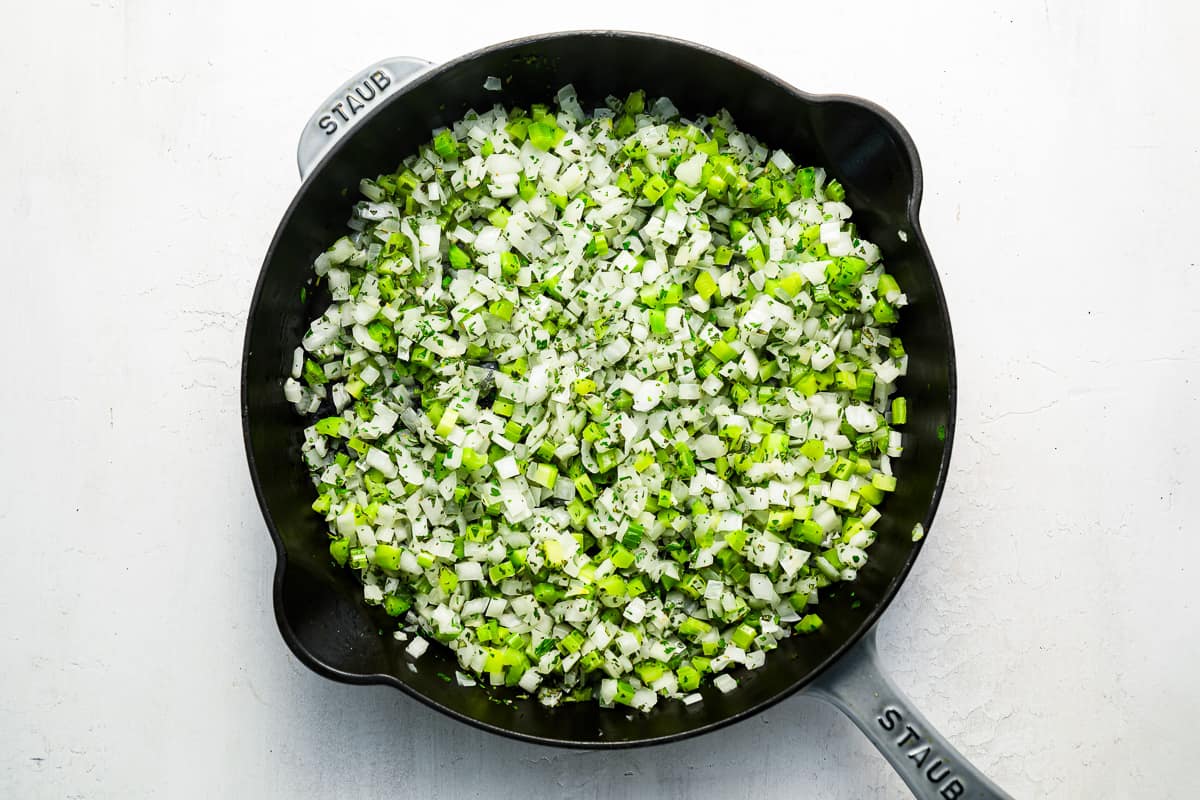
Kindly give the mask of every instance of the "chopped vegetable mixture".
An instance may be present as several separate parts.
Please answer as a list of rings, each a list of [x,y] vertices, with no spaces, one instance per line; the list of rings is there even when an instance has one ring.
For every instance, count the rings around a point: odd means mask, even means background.
[[[318,493],[313,509],[329,523],[331,557],[361,577],[364,598],[395,618],[410,657],[421,657],[432,639],[455,651],[459,683],[517,686],[548,704],[585,700],[649,710],[663,697],[697,702],[704,684],[733,692],[739,668],[758,669],[782,638],[822,627],[815,605],[824,586],[853,579],[866,560],[885,496],[896,487],[889,460],[901,454],[906,401],[891,394],[908,361],[902,343],[889,329],[907,300],[874,245],[858,237],[840,183],[739,131],[727,113],[685,121],[669,100],[634,93],[587,114],[568,85],[554,104],[468,114],[389,173],[363,182],[348,233],[317,257],[313,269],[332,301],[304,336],[283,391],[301,413],[312,416],[302,450]]]

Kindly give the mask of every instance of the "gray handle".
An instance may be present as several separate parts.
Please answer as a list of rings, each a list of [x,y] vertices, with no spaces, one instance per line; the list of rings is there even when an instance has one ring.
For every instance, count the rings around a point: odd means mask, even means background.
[[[855,647],[821,675],[806,691],[832,704],[844,712],[867,737],[900,775],[918,800],[970,800],[989,798],[1012,800],[1008,794],[975,768],[944,738],[940,735],[882,670],[878,660],[874,628]]]
[[[326,99],[305,125],[298,144],[297,161],[301,179],[305,178],[335,144],[356,124],[377,108],[385,96],[395,93],[402,86],[432,66],[431,62],[419,58],[399,57],[380,61],[361,71]]]

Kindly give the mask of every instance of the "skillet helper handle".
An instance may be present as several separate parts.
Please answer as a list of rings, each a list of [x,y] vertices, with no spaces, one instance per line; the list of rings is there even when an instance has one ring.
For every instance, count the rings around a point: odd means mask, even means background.
[[[380,61],[362,70],[326,99],[305,125],[298,144],[297,161],[300,175],[303,180],[347,132],[381,105],[382,100],[431,67],[432,63],[419,58],[397,57]]]
[[[1011,796],[970,764],[946,739],[942,737],[882,670],[878,659],[874,628],[859,643],[822,674],[807,691],[832,704],[845,713],[876,747],[903,779],[918,800],[980,800],[993,798],[1011,800]]]

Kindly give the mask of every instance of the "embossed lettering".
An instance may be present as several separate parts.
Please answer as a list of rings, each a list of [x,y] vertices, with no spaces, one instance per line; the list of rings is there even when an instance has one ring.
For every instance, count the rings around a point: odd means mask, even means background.
[[[926,770],[925,765],[933,752],[931,744],[919,744],[923,738],[911,725],[904,724],[902,711],[894,706],[886,706],[876,719],[878,726],[887,731],[895,731],[902,723],[905,732],[895,740],[899,747],[911,744],[915,746],[905,752],[906,757],[914,762],[918,770],[924,770],[924,775],[933,785],[939,785],[949,777],[949,782],[939,789],[940,796],[946,800],[956,800],[965,794],[965,788],[959,779],[952,777],[952,769],[949,763],[937,756]]]
[[[391,84],[391,77],[381,70],[378,70],[369,77],[371,81],[381,92]]]
[[[965,791],[965,787],[960,783],[958,779],[952,779],[951,782],[941,789],[939,795],[947,800],[956,800],[963,795]]]
[[[944,764],[941,759],[937,759],[926,771],[926,777],[933,783],[938,783],[950,774],[950,767]],[[935,776],[935,772],[939,767],[943,770]]]
[[[911,740],[918,741],[922,738],[911,726],[905,724],[906,734],[897,743],[898,745],[903,746]]]
[[[885,730],[890,731],[895,730],[896,726],[902,719],[902,715],[898,709],[890,706],[884,709],[883,715],[877,718],[878,724]]]
[[[390,76],[383,70],[376,70],[358,85],[353,87],[341,100],[328,109],[329,113],[322,116],[317,120],[318,127],[328,136],[335,134],[339,129],[338,119],[347,123],[361,111],[393,82]]]

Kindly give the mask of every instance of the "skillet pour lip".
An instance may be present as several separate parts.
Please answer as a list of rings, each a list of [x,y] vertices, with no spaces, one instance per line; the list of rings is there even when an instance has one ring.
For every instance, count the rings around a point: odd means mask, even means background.
[[[286,549],[266,499],[263,484],[251,441],[248,366],[251,355],[251,324],[259,305],[268,269],[288,221],[304,193],[298,188],[272,239],[257,280],[248,313],[241,372],[241,418],[248,465],[256,497],[277,553],[272,592],[275,618],[283,639],[299,660],[319,675],[345,684],[393,686],[429,707],[481,730],[534,744],[576,749],[621,749],[674,742],[713,731],[746,719],[799,692],[859,642],[877,623],[907,577],[926,540],[914,541],[909,555],[860,627],[819,664],[781,691],[738,712],[670,734],[615,741],[583,740],[537,735],[492,724],[438,702],[391,674],[344,671],[320,659],[305,646],[295,631],[282,598],[288,565]],[[939,506],[949,468],[956,420],[957,381],[952,332],[944,292],[918,219],[923,189],[923,174],[918,151],[906,128],[888,111],[875,103],[856,96],[841,94],[813,94],[799,89],[751,63],[708,46],[673,37],[639,32],[598,29],[584,29],[520,37],[484,47],[429,69],[383,100],[380,108],[398,101],[412,88],[437,79],[442,73],[496,50],[535,46],[564,39],[581,39],[581,45],[596,39],[635,39],[649,46],[670,45],[706,53],[753,74],[809,105],[844,104],[866,111],[902,145],[912,173],[905,211],[908,234],[930,266],[930,285],[933,301],[925,310],[931,314],[936,309],[946,336],[948,358],[947,391],[948,407],[942,455],[924,523],[927,530]],[[327,163],[360,131],[358,127],[336,143],[322,160]],[[301,184],[301,189],[321,172],[322,164],[316,165]]]

